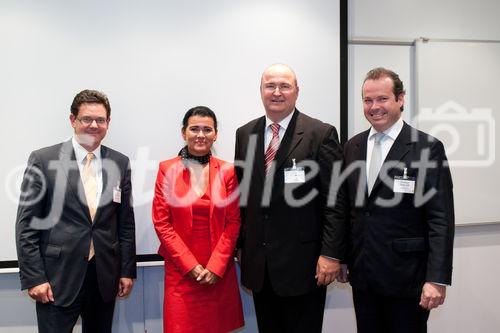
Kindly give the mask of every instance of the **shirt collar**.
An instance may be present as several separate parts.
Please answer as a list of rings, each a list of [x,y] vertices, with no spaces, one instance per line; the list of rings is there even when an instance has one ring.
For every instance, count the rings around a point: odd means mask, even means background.
[[[280,130],[281,128],[286,131],[287,128],[295,111],[295,110],[292,112],[278,123],[280,126]],[[266,116],[266,124],[265,129],[267,129],[270,125],[274,123],[274,122],[269,119],[267,115]]]
[[[76,159],[79,163],[83,163],[83,162],[86,158],[88,153],[89,153],[85,148],[78,143],[74,135],[72,138],[72,144],[75,154]],[[99,160],[101,157],[101,145],[100,145],[92,152],[94,155],[96,160]]]
[[[404,124],[402,117],[400,117],[391,127],[384,131],[383,132],[385,135],[395,141],[402,129]],[[374,135],[378,133],[373,127],[370,128],[369,137],[368,135],[369,140],[373,140],[374,136]]]

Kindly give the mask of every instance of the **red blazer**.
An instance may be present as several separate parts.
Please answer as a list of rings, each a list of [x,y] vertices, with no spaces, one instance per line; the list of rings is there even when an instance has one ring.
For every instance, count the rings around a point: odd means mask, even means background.
[[[192,242],[191,238],[192,224],[192,204],[196,199],[196,194],[191,190],[189,170],[185,167],[180,157],[161,162],[159,168],[156,182],[152,216],[154,225],[161,243],[158,253],[173,262],[182,275],[186,274],[194,268],[198,263],[190,249]],[[232,259],[236,241],[239,233],[240,223],[239,198],[237,191],[237,182],[233,165],[211,156],[209,164],[209,183],[211,194],[210,219],[210,233],[212,248],[212,253],[206,268],[222,278],[228,264]]]

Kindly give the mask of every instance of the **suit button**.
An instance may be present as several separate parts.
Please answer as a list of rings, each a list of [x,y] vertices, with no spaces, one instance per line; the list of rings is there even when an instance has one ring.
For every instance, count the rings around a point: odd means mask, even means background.
[[[365,217],[369,217],[371,215],[370,212],[367,211],[364,213]]]
[[[269,219],[269,215],[267,214],[265,214],[264,217],[264,219],[267,219],[265,220]]]
[[[267,244],[268,243],[264,242],[261,244],[265,247]]]

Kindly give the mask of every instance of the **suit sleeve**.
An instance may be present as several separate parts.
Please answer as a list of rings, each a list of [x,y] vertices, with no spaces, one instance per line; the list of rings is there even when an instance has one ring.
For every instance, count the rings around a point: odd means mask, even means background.
[[[341,260],[345,258],[346,221],[335,214],[334,208],[330,203],[330,188],[333,182],[339,181],[333,173],[334,165],[336,165],[339,170],[342,162],[342,149],[339,143],[336,129],[332,126],[330,126],[320,145],[318,155],[318,161],[320,169],[320,197],[323,204],[323,234],[321,251],[321,255]]]
[[[455,225],[454,214],[453,187],[451,176],[442,142],[436,141],[431,148],[430,157],[430,161],[437,162],[437,167],[429,168],[429,174],[426,178],[427,181],[425,187],[425,191],[436,190],[435,194],[431,198],[426,204],[426,214],[428,229],[429,252],[428,257],[426,281],[451,285],[452,265],[453,249],[454,229]]]
[[[335,171],[332,175],[332,180],[331,184],[332,188],[336,188],[338,192],[331,191],[330,193],[328,205],[332,208],[331,212],[332,218],[335,222],[334,223],[343,235],[342,238],[344,240],[337,245],[338,251],[341,255],[339,257],[343,263],[348,263],[349,260],[348,255],[348,249],[350,244],[349,240],[350,228],[350,217],[351,207],[349,189],[345,173],[346,165],[345,157],[342,162],[341,173],[336,176]]]
[[[244,158],[242,150],[241,137],[241,129],[237,129],[236,133],[235,148],[235,154],[234,158],[235,164],[239,161],[243,161]],[[244,170],[241,166],[235,165],[235,169],[236,179],[239,185],[241,184],[243,177]],[[241,249],[243,247],[244,239],[243,229],[241,226],[238,238],[235,246],[237,249]],[[241,223],[243,223],[245,219],[244,220],[245,212],[245,208],[240,206],[239,211]]]
[[[152,209],[152,214],[153,224],[161,244],[160,250],[160,254],[166,258],[170,259],[176,266],[183,275],[188,273],[199,263],[182,239],[175,230],[172,224],[171,208],[168,202],[169,193],[171,190],[168,177],[166,177],[166,170],[163,170],[161,164],[160,166],[156,181]]]
[[[131,173],[130,164],[127,158],[127,165],[125,174],[122,181],[122,203],[119,208],[118,213],[118,225],[119,227],[118,232],[121,254],[121,277],[136,278],[136,258],[135,235],[135,221],[132,196]]]
[[[27,289],[48,281],[46,275],[40,251],[40,235],[41,231],[33,228],[31,222],[34,217],[41,217],[46,215],[45,208],[47,191],[46,180],[42,163],[36,154],[32,153],[29,158],[27,167],[23,177],[21,188],[21,194],[17,213],[16,228],[16,243],[20,275],[21,289]]]
[[[227,172],[222,172],[227,175],[225,177],[226,194],[227,194],[226,200],[225,213],[224,230],[214,249],[207,265],[207,269],[214,273],[219,277],[223,277],[225,271],[229,261],[233,259],[233,254],[239,233],[240,225],[239,196],[233,197],[234,194],[237,189],[237,179],[232,165]]]

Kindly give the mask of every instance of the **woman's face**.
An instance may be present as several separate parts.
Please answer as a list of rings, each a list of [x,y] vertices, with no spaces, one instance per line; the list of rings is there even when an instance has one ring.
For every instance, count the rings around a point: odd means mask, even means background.
[[[214,125],[214,120],[210,117],[194,115],[194,116],[189,117],[187,127],[182,130],[182,135],[184,140],[186,141],[189,153],[196,156],[202,156],[208,154],[217,136],[217,132]]]

